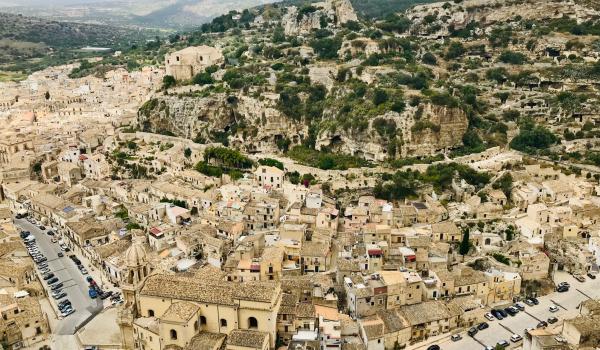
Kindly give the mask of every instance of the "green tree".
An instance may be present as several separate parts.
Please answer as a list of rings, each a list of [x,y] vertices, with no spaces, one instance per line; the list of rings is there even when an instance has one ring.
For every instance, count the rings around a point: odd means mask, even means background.
[[[435,65],[437,64],[437,60],[436,56],[432,53],[430,52],[426,52],[421,59],[424,64],[431,65]]]
[[[185,148],[184,151],[184,155],[186,158],[190,158],[192,154],[192,150],[189,148]]]
[[[471,230],[468,228],[466,228],[463,232],[463,236],[459,249],[459,253],[464,256],[464,255],[468,254],[468,253],[470,249],[469,232]]]
[[[163,87],[164,89],[168,89],[176,85],[176,81],[174,77],[170,75],[165,75],[163,78]]]
[[[373,96],[373,102],[375,105],[379,105],[384,103],[388,101],[389,97],[387,92],[384,90],[380,89],[376,89]]]
[[[452,41],[450,44],[446,53],[446,59],[453,59],[457,58],[461,56],[465,53],[465,49],[462,43],[457,41]]]
[[[199,73],[194,76],[192,82],[197,85],[205,85],[211,84],[215,83],[210,73],[206,72],[202,72],[204,73]]]

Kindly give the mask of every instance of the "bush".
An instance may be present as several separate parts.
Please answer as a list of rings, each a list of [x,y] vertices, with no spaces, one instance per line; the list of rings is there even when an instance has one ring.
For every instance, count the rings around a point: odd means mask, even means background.
[[[446,59],[450,60],[451,59],[455,59],[462,56],[465,52],[465,49],[462,43],[456,41],[452,41],[454,42],[451,42],[447,50],[446,55]]]
[[[253,164],[252,160],[243,155],[238,151],[229,149],[224,147],[208,147],[204,152],[204,158],[207,163],[212,160],[216,161],[223,166],[233,168],[240,168],[244,169],[251,168]]]
[[[373,104],[377,106],[378,105],[382,104],[388,101],[389,97],[386,91],[381,89],[376,89],[373,96]]]
[[[521,65],[527,62],[527,57],[523,54],[519,52],[509,51],[504,51],[499,57],[499,61],[503,62],[504,63],[516,65]]]
[[[436,65],[437,63],[437,59],[435,55],[430,52],[426,52],[423,56],[422,58],[422,62],[425,64],[430,65]]]
[[[323,38],[321,39],[316,39],[311,42],[311,46],[314,50],[317,55],[322,59],[334,59],[338,58],[338,52],[342,45],[342,41],[338,38]]]
[[[306,165],[319,168],[325,170],[333,169],[338,170],[345,170],[349,168],[366,167],[371,165],[370,163],[363,159],[357,157],[341,154],[334,154],[323,151],[319,151],[303,146],[295,146],[286,154],[291,158]]]
[[[263,158],[258,161],[260,165],[275,167],[279,168],[280,170],[284,170],[284,164],[281,162],[277,160],[270,158]]]
[[[174,77],[170,75],[165,75],[163,78],[163,87],[164,89],[168,89],[176,85],[176,81]]]
[[[204,85],[213,84],[214,82],[213,78],[212,77],[209,73],[205,72],[197,74],[193,77],[193,78],[192,82],[197,85]]]
[[[548,148],[558,142],[558,138],[546,128],[542,126],[534,126],[536,127],[527,128],[521,127],[521,131],[510,143],[510,147],[516,150],[531,154],[536,154],[539,150]]]

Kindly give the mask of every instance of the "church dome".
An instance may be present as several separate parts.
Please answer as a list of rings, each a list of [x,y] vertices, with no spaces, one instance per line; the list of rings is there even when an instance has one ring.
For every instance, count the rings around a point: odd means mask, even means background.
[[[125,262],[127,267],[136,267],[145,265],[147,262],[147,255],[144,246],[140,243],[135,242],[127,250],[125,254]]]

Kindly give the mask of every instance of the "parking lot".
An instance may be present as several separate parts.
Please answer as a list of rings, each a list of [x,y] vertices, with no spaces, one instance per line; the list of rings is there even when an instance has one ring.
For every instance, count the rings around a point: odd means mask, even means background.
[[[74,262],[68,257],[69,253],[63,252],[64,256],[59,258],[58,254],[61,250],[58,244],[50,242],[52,237],[43,232],[36,226],[32,224],[25,219],[15,219],[15,223],[21,230],[28,231],[35,237],[39,251],[47,258],[48,268],[63,285],[62,290],[67,294],[66,299],[69,299],[75,312],[59,320],[57,328],[52,332],[61,335],[74,334],[76,327],[93,315],[97,314],[103,307],[103,301],[99,298],[93,299],[88,296],[88,283],[84,274],[79,270]],[[61,318],[57,305],[57,301],[51,296],[51,292],[46,281],[42,280],[42,284],[48,292],[50,301],[59,318]]]
[[[557,284],[564,281],[571,285],[569,291],[562,293],[555,292],[546,296],[538,297],[539,305],[531,306],[525,305],[525,310],[501,320],[487,321],[489,328],[478,332],[474,337],[469,337],[465,331],[461,332],[462,339],[455,342],[447,338],[437,343],[441,349],[446,350],[483,349],[487,346],[494,347],[499,341],[504,340],[510,343],[509,348],[517,348],[522,346],[522,340],[515,343],[511,342],[510,338],[512,334],[524,335],[525,329],[530,328],[535,328],[540,321],[544,321],[553,316],[558,318],[558,323],[548,325],[548,329],[562,329],[562,320],[574,317],[579,314],[578,306],[583,301],[589,298],[600,298],[600,278],[593,280],[586,277],[586,282],[578,282],[569,274],[557,272],[554,279]],[[559,310],[553,313],[548,309],[555,304]],[[424,344],[423,349],[428,348]],[[410,348],[420,348],[416,346]]]

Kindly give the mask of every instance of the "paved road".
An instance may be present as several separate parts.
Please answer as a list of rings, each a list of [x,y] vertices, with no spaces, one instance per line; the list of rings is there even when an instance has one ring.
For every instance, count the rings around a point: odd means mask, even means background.
[[[88,295],[88,286],[87,282],[72,260],[68,258],[68,254],[61,258],[56,255],[60,250],[58,244],[50,242],[52,238],[24,219],[16,219],[15,224],[23,230],[29,231],[35,236],[38,248],[48,258],[48,265],[50,269],[59,279],[64,285],[63,290],[67,293],[67,297],[71,302],[76,312],[57,322],[57,327],[52,333],[62,335],[71,335],[75,333],[75,328],[91,316],[96,314],[102,310],[102,302],[99,298],[95,299],[91,299]],[[49,298],[55,311],[57,311],[56,302],[50,295]],[[43,286],[47,287],[46,281],[42,281]]]
[[[537,324],[540,320],[546,320],[550,317],[555,315],[560,321],[548,328],[554,329],[561,329],[562,325],[562,320],[574,317],[579,314],[578,305],[589,297],[596,298],[600,298],[600,277],[595,280],[586,279],[586,282],[581,283],[577,281],[568,274],[558,272],[555,276],[555,282],[558,283],[564,281],[568,282],[571,286],[570,290],[565,293],[553,293],[549,295],[538,298],[541,304],[531,307],[526,305],[525,312],[521,311],[515,316],[506,318],[500,321],[497,320],[488,322],[490,326],[488,329],[478,332],[473,338],[469,337],[465,331],[461,333],[463,339],[454,343],[448,339],[438,343],[443,350],[449,350],[482,349],[486,346],[494,346],[498,341],[503,340],[510,341],[510,336],[514,333],[523,336],[525,328],[535,328]],[[560,311],[553,313],[549,311],[550,305],[557,305]],[[515,343],[511,343],[511,348],[522,346],[522,341]]]

